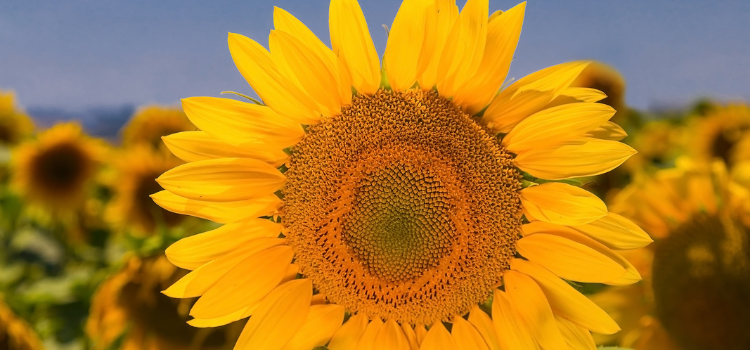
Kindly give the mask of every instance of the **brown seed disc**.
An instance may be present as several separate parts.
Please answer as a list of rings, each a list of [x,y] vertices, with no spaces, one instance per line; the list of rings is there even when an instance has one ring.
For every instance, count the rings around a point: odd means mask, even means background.
[[[653,286],[657,315],[667,331],[683,349],[724,349],[731,350],[750,349],[750,334],[747,328],[750,323],[750,305],[747,301],[750,295],[750,231],[736,219],[701,215],[682,225],[666,239],[655,244],[655,251],[653,267]]]
[[[50,196],[58,196],[63,197],[77,194],[80,190],[80,187],[90,175],[93,170],[94,162],[86,152],[82,149],[80,145],[73,143],[61,143],[39,154],[33,159],[31,175],[33,178],[33,184]]]
[[[502,275],[514,254],[521,222],[520,175],[512,163],[512,157],[495,138],[449,101],[432,92],[417,91],[393,92],[381,90],[373,96],[359,95],[337,115],[309,128],[306,137],[294,147],[289,166],[284,194],[283,223],[304,275],[333,302],[343,305],[350,311],[413,324],[429,324],[467,313],[472,306],[487,299],[492,289],[500,284]]]

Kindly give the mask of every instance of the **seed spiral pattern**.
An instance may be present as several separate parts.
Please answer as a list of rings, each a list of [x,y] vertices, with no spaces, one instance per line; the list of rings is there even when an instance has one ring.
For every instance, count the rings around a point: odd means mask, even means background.
[[[449,101],[432,92],[418,91],[394,92],[381,90],[372,96],[359,95],[337,115],[309,128],[306,137],[294,147],[287,172],[282,215],[286,233],[304,275],[312,280],[314,287],[334,302],[343,305],[350,311],[412,324],[426,324],[464,314],[474,305],[487,299],[492,289],[500,284],[502,275],[514,254],[521,223],[520,174],[512,163],[512,157],[491,134]]]

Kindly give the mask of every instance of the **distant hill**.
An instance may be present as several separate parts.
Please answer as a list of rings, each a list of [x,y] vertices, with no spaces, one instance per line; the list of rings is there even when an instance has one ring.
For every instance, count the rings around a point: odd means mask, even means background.
[[[119,142],[119,137],[118,133],[124,124],[128,121],[135,111],[135,105],[123,105],[121,106],[99,106],[91,107],[81,110],[74,110],[51,107],[32,107],[26,108],[27,113],[34,119],[37,128],[44,129],[51,127],[56,123],[62,121],[78,120],[89,134],[106,139],[113,142]]]

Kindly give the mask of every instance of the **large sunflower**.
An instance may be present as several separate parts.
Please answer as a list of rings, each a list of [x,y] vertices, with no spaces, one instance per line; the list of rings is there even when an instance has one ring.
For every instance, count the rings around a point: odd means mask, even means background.
[[[214,329],[196,329],[186,324],[187,312],[192,301],[188,300],[177,301],[161,294],[161,290],[186,274],[169,263],[163,255],[145,258],[131,257],[123,268],[103,283],[93,298],[91,310],[86,326],[86,333],[94,343],[94,349],[153,350],[209,349],[214,350],[231,349],[241,330],[241,325],[235,325]]]
[[[157,106],[146,106],[137,111],[123,128],[122,133],[123,145],[127,147],[142,144],[147,144],[157,149],[164,148],[161,138],[167,135],[183,131],[196,130],[195,126],[189,121],[184,112],[177,108],[173,108]]]
[[[166,190],[152,197],[166,209],[185,214],[223,213],[217,219],[226,226],[181,240],[166,251],[171,262],[192,271],[164,292],[180,298],[202,296],[191,309],[191,324],[202,328],[220,325],[251,316],[237,344],[236,349],[307,349],[326,344],[329,349],[369,349],[375,344],[401,349],[475,348],[480,349],[594,349],[589,330],[611,334],[619,329],[609,316],[563,280],[624,284],[639,280],[636,269],[612,250],[645,246],[650,240],[638,227],[622,217],[608,213],[604,203],[578,186],[552,181],[605,173],[632,155],[632,148],[610,139],[618,128],[608,121],[615,110],[593,102],[604,97],[598,90],[568,87],[588,63],[566,63],[536,72],[501,90],[520,34],[526,3],[488,17],[488,1],[469,0],[461,12],[451,1],[404,1],[391,27],[382,69],[358,2],[351,0],[332,0],[330,8],[331,51],[295,17],[277,7],[269,43],[270,52],[254,41],[238,34],[229,34],[229,49],[238,68],[265,105],[208,97],[187,98],[182,104],[190,120],[203,131],[176,134],[165,139],[191,161],[162,175],[158,181]],[[578,101],[545,109],[559,95],[573,96]],[[275,153],[282,149],[290,152],[284,166],[277,169]]]
[[[623,332],[615,336],[596,339],[603,343],[613,343],[642,350],[687,350],[720,349],[737,350],[750,348],[750,333],[746,332],[750,321],[750,308],[746,302],[750,291],[750,197],[746,188],[728,178],[723,163],[718,162],[710,166],[692,164],[683,159],[678,162],[678,168],[660,171],[651,178],[639,180],[621,192],[612,208],[631,218],[654,236],[655,243],[649,247],[630,252],[628,257],[633,259],[644,277],[644,284],[609,289],[595,296],[594,300],[612,314],[623,327]]]
[[[107,219],[119,229],[128,229],[137,234],[152,233],[158,226],[172,227],[180,223],[184,217],[160,208],[150,199],[150,195],[162,190],[155,180],[162,173],[183,163],[176,158],[154,150],[146,145],[142,144],[123,150],[120,157],[113,161],[114,168],[116,174],[113,179],[114,197],[107,208]]]
[[[38,350],[42,349],[42,344],[35,332],[30,328],[28,324],[13,313],[0,298],[0,349],[17,350]]]
[[[17,147],[12,156],[12,186],[33,205],[44,208],[54,213],[66,213],[75,212],[84,201],[86,194],[86,189],[93,177],[106,149],[104,144],[98,140],[88,137],[82,130],[79,124],[71,122],[58,124],[46,131],[38,135],[37,139],[25,142]]]
[[[15,97],[14,93],[0,91],[0,145],[11,146],[20,142],[24,137],[28,136],[33,132],[34,126],[33,122],[26,114],[19,110],[15,104]]]

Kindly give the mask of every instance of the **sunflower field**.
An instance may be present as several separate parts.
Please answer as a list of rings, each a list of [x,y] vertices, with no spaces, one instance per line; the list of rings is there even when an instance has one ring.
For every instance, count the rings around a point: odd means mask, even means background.
[[[377,53],[363,12],[356,0],[330,1],[330,47],[290,12],[275,7],[267,49],[252,38],[229,32],[229,55],[252,91],[183,98],[181,106],[144,105],[136,110],[113,139],[90,134],[75,120],[38,128],[10,90],[0,91],[0,350],[232,349],[243,350],[584,350],[607,349],[664,350],[748,350],[750,341],[750,103],[700,99],[678,110],[639,110],[626,104],[627,80],[615,67],[596,61],[563,62],[517,78],[509,75],[526,13],[526,2],[495,12],[486,1],[470,0],[460,10],[454,1],[403,1],[393,21],[382,57]]]

